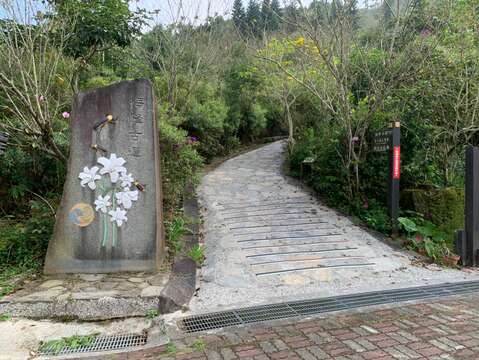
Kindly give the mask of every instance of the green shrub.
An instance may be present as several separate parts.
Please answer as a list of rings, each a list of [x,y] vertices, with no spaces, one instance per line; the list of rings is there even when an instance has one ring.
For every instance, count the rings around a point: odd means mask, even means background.
[[[85,347],[91,345],[95,338],[99,336],[99,333],[95,333],[90,335],[76,335],[56,340],[51,340],[46,342],[42,342],[40,346],[40,350],[44,350],[44,351],[48,350],[52,351],[56,355],[63,349],[67,347],[71,349],[76,349],[81,347]]]
[[[150,319],[152,319],[156,317],[160,314],[158,309],[148,309],[146,313],[146,317]]]
[[[413,202],[415,211],[421,214],[439,227],[443,231],[447,233],[449,241],[452,241],[453,237],[455,231],[464,227],[464,190],[457,188],[444,188],[442,189],[433,188],[429,189],[419,189],[409,190],[408,193],[412,195]]]
[[[412,217],[401,217],[397,219],[402,229],[406,232],[409,243],[409,248],[416,251],[424,253],[435,262],[441,264],[443,261],[443,257],[448,256],[453,253],[452,252],[446,241],[447,235],[431,222],[424,219],[420,216],[416,216]]]
[[[93,76],[87,79],[84,83],[82,87],[84,91],[88,90],[92,90],[101,87],[107,86],[115,83],[120,81],[121,79],[112,74],[113,75],[111,75],[107,77],[103,76]]]
[[[34,199],[38,200],[38,193],[45,197],[56,197],[61,193],[65,176],[65,165],[41,151],[28,151],[19,147],[10,146],[0,157],[0,213],[27,216],[30,210],[30,200]]]
[[[195,351],[200,352],[205,350],[206,346],[205,341],[202,339],[196,339],[193,343],[193,347]]]
[[[170,256],[174,256],[175,254],[179,252],[183,249],[183,245],[182,238],[185,233],[186,235],[187,229],[185,226],[185,220],[181,217],[176,217],[171,220],[166,220],[164,221],[166,232],[166,239],[170,253]]]
[[[188,257],[192,259],[192,260],[196,262],[197,266],[199,266],[199,267],[203,264],[204,260],[204,247],[203,247],[200,245],[195,245],[194,247],[190,249],[188,253]]]
[[[37,268],[42,264],[47,248],[49,239],[52,235],[55,218],[51,208],[42,201],[32,201],[30,217],[23,221],[10,221],[0,222],[0,262],[2,270],[8,266],[21,266],[29,268]]]
[[[174,209],[180,208],[184,195],[185,187],[190,184],[196,185],[199,180],[199,176],[198,172],[204,162],[196,149],[197,143],[187,136],[187,132],[178,128],[173,124],[168,121],[161,119],[159,123],[159,129],[161,160],[161,168],[163,188],[164,206],[167,218],[172,218]]]
[[[386,208],[382,206],[373,200],[372,199],[372,203],[368,204],[368,208],[363,210],[360,214],[360,218],[366,222],[368,226],[382,233],[389,233],[391,230],[391,221]]]
[[[186,123],[185,125],[188,129],[189,133],[197,137],[199,141],[197,149],[201,155],[208,159],[225,153],[225,148],[223,144],[225,138],[224,125],[228,112],[228,108],[223,101],[214,98],[206,100],[202,103],[193,102],[186,115]]]

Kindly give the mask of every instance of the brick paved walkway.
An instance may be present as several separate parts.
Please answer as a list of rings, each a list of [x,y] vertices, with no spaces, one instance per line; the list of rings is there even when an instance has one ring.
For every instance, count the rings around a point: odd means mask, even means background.
[[[295,359],[309,360],[320,359],[354,360],[375,359],[479,359],[479,294],[456,297],[452,297],[430,301],[374,310],[354,311],[312,319],[283,321],[270,325],[265,324],[241,329],[230,329],[214,335],[203,334],[174,341],[168,347],[130,355],[127,359],[156,359],[171,360],[190,359],[227,360],[240,359],[244,360]]]

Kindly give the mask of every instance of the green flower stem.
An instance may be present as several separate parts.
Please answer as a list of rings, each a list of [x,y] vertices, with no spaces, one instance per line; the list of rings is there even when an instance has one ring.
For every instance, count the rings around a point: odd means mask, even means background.
[[[108,236],[108,223],[107,214],[102,214],[103,228],[103,239],[101,245],[103,247],[107,246],[106,245],[107,240]]]
[[[115,247],[116,247],[117,243],[117,225],[114,221],[112,225],[113,226],[112,231],[112,246]],[[113,190],[112,195],[112,205],[113,211],[116,211],[116,186]]]
[[[108,218],[107,214],[102,214],[103,230],[103,238],[101,244],[102,247],[105,247],[108,237]],[[105,190],[106,183],[104,178],[100,187],[100,190],[104,192]],[[106,193],[105,193],[101,196],[105,196],[108,194]]]

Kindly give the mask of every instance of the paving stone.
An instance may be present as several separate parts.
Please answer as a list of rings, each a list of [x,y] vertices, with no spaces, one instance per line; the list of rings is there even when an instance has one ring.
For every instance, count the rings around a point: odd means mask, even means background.
[[[286,350],[289,348],[284,341],[283,341],[279,339],[274,339],[273,342],[275,346],[279,351]]]
[[[313,355],[306,349],[302,348],[304,349],[300,349],[296,350],[296,352],[300,357],[301,359],[306,360],[316,360],[317,358]]]
[[[330,356],[325,352],[318,346],[311,346],[307,348],[309,352],[313,354],[317,359],[326,359]]]
[[[102,281],[97,284],[98,288],[98,289],[105,290],[111,290],[116,288],[117,286],[118,288],[118,282],[116,282]]]
[[[222,360],[222,356],[216,351],[212,350],[206,350],[206,356],[208,360]]]
[[[409,343],[410,342],[414,340],[412,340],[407,338],[398,333],[394,333],[392,334],[388,334],[390,337],[396,341],[396,343],[405,344]],[[380,347],[382,346],[378,343],[377,345]],[[392,346],[397,344],[392,344],[394,345],[389,345],[387,346]],[[417,339],[414,335],[413,337],[417,340]]]
[[[368,350],[372,350],[377,349],[377,346],[372,343],[366,339],[365,338],[362,338],[354,340],[363,347]]]
[[[420,358],[422,356],[415,351],[414,351],[404,345],[399,345],[393,348],[408,356],[412,359]]]
[[[60,280],[52,279],[53,280],[48,280],[42,283],[39,287],[42,288],[51,288],[61,286],[64,284],[64,280]]]
[[[444,351],[450,351],[455,350],[455,349],[446,344],[443,343],[437,340],[434,339],[429,341],[430,344]]]
[[[118,291],[110,290],[112,291],[101,291],[99,290],[97,291],[79,292],[71,294],[72,299],[77,300],[98,299],[108,297],[114,297],[118,295]]]
[[[383,350],[388,353],[396,359],[410,359],[410,357],[406,354],[405,354],[394,348],[387,348]]]
[[[224,348],[220,350],[221,355],[223,356],[224,360],[228,360],[237,359],[237,357],[232,350],[233,349],[228,348]]]
[[[451,340],[445,337],[443,337],[436,340],[439,342],[455,350],[460,350],[465,348],[465,346]]]
[[[263,355],[256,356],[255,355],[254,360],[269,360],[269,357],[267,355],[263,354]]]
[[[91,282],[95,281],[99,281],[103,279],[106,275],[102,274],[79,274],[78,276],[81,280],[85,281],[89,281]]]
[[[167,274],[160,273],[153,276],[151,276],[147,278],[147,282],[151,285],[158,286],[164,286],[168,282],[168,278]]]
[[[267,353],[271,353],[277,351],[277,349],[271,342],[267,341],[263,341],[259,343],[259,344],[264,352]]]
[[[358,343],[352,340],[345,340],[347,341],[343,341],[343,343],[350,347],[353,350],[357,352],[363,352],[367,350],[367,349],[362,346]]]
[[[56,297],[62,294],[65,290],[64,288],[58,289],[60,288],[50,288],[50,289],[43,291],[36,292],[19,298],[14,300],[16,302],[30,302],[35,301],[42,302],[46,301],[49,302],[54,301]]]
[[[163,287],[157,286],[148,286],[141,291],[141,297],[153,297],[160,296],[161,293],[163,289]]]

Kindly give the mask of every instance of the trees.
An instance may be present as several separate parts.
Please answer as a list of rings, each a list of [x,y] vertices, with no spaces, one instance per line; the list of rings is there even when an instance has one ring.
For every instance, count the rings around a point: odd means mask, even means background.
[[[69,39],[65,52],[68,55],[86,62],[90,59],[98,52],[102,52],[115,46],[124,47],[129,45],[134,37],[139,34],[142,26],[145,25],[144,10],[130,11],[127,0],[90,0],[88,1],[76,0],[55,1],[56,6],[55,10],[58,16],[74,19],[72,31],[75,35]]]
[[[426,4],[425,0],[412,0],[410,4],[410,9],[411,15],[409,19],[409,27],[417,33],[420,33],[421,31],[426,29],[427,25],[427,21],[425,11]]]
[[[263,0],[260,5],[257,0],[249,0],[246,11],[244,10],[242,0],[235,0],[233,4],[232,17],[233,23],[240,34],[249,37],[259,37],[266,33],[277,31],[279,29],[281,14],[281,8],[278,0]]]
[[[61,113],[69,108],[71,93],[68,88],[68,81],[73,75],[73,61],[64,57],[63,53],[72,37],[71,28],[71,19],[47,14],[52,8],[48,7],[36,8],[34,3],[24,3],[21,11],[15,3],[10,5],[6,2],[0,11],[6,14],[9,19],[0,23],[0,106],[1,128],[11,133],[13,141],[19,146],[30,150],[35,149],[46,153],[62,162],[66,160],[66,133],[68,126],[66,116]]]
[[[349,1],[345,1],[346,13],[348,18],[351,23],[352,30],[355,31],[359,28],[359,23],[358,4],[358,0],[347,0]]]
[[[235,26],[237,30],[238,31],[242,34],[243,34],[246,28],[246,14],[244,9],[242,0],[235,0],[233,4],[232,15],[232,19]]]
[[[393,22],[394,15],[392,7],[392,0],[383,0],[381,8],[382,8],[383,17],[383,21],[386,28],[390,28],[392,26]]]
[[[130,45],[135,36],[139,35],[143,26],[146,24],[146,12],[143,8],[133,11],[129,8],[128,0],[90,0],[88,1],[78,0],[53,1],[54,6],[53,10],[56,16],[62,18],[71,19],[72,28],[70,29],[71,33],[75,35],[68,38],[66,45],[63,50],[66,55],[79,60],[76,75],[73,79],[72,86],[74,91],[79,91],[79,77],[82,71],[92,58],[98,53],[102,53],[109,49],[116,47],[123,48]]]
[[[262,15],[260,6],[256,0],[249,0],[248,6],[246,12],[246,20],[248,31],[252,36],[257,36],[261,35],[262,31]]]
[[[263,31],[270,31],[271,27],[271,23],[273,18],[273,12],[272,14],[271,4],[270,0],[264,0],[262,1],[261,10],[261,26]]]
[[[351,200],[360,194],[362,186],[360,167],[367,151],[366,134],[383,107],[386,100],[398,86],[406,86],[430,55],[429,46],[425,46],[425,39],[412,37],[407,26],[403,27],[397,24],[408,24],[409,13],[404,13],[400,23],[396,22],[394,34],[379,34],[374,44],[364,44],[356,29],[354,7],[355,1],[345,2],[333,1],[331,10],[336,15],[328,22],[319,22],[314,19],[315,13],[303,8],[298,9],[301,16],[290,17],[288,23],[297,24],[299,35],[288,39],[288,56],[284,57],[273,51],[258,54],[261,58],[276,65],[281,70],[319,100],[323,111],[327,113],[324,120],[317,120],[334,131],[335,137],[330,145],[335,149],[342,165],[341,175],[347,188],[347,197]]]
[[[280,25],[281,11],[279,0],[272,0],[271,3],[271,12],[272,16],[270,22],[270,30],[272,31],[276,31],[278,30]]]
[[[261,8],[262,22],[262,27],[263,31],[268,32],[274,32],[279,29],[281,9],[278,0],[272,0],[274,1],[267,0],[263,0]]]
[[[296,4],[296,2],[291,2],[282,9],[282,16],[284,20],[284,24],[285,30],[287,33],[291,33],[295,31],[300,23],[300,12]]]

